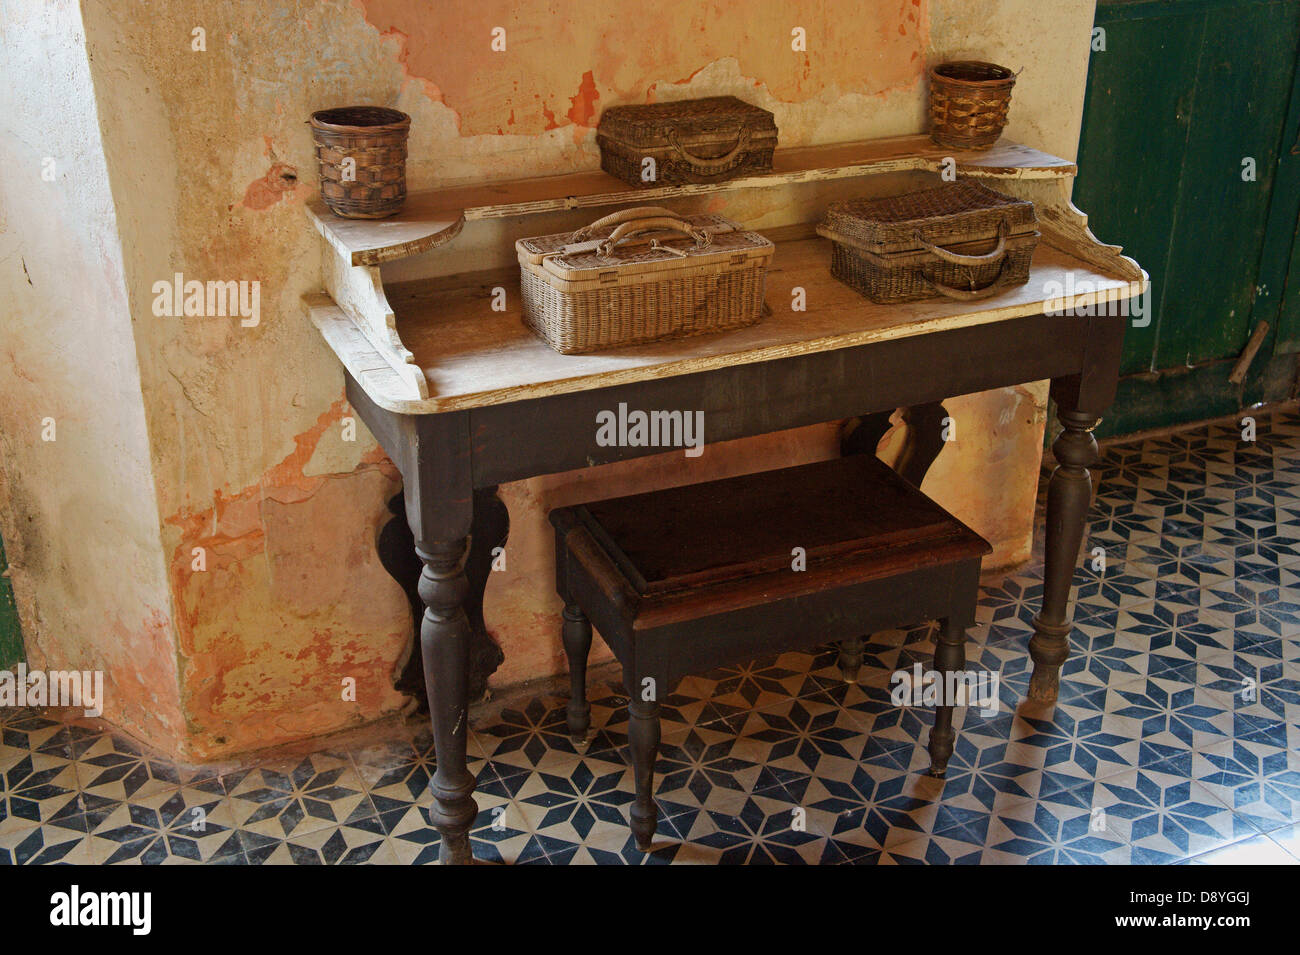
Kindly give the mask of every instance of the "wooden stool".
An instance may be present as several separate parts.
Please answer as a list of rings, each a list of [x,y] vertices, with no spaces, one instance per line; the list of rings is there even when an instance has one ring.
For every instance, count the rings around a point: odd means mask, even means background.
[[[862,660],[862,634],[934,620],[940,622],[934,668],[942,675],[965,667],[964,631],[974,620],[981,557],[991,550],[987,543],[873,456],[856,455],[814,464],[556,509],[549,516],[556,530],[557,589],[564,602],[563,640],[570,667],[572,691],[566,714],[570,735],[582,741],[591,725],[584,680],[593,622],[622,665],[629,697],[629,743],[636,790],[630,821],[639,848],[647,852],[657,826],[651,778],[660,736],[658,701],[684,676],[776,651],[842,641],[840,661],[846,679],[854,679]],[[942,776],[954,747],[953,705],[938,706],[929,741],[932,775]]]

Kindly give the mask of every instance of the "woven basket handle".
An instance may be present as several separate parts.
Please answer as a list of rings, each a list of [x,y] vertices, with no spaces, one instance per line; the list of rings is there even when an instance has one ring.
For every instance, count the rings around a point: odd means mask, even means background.
[[[1002,290],[1006,264],[1005,259],[1000,267],[997,275],[989,285],[979,289],[963,289],[950,286],[938,281],[923,271],[922,276],[927,284],[936,292],[946,297],[960,301],[972,301],[990,297],[998,293]]]
[[[987,298],[999,293],[1002,289],[1002,274],[1000,271],[998,278],[992,283],[984,288],[973,290],[960,289],[943,284],[925,276],[926,282],[933,290],[946,297],[961,301],[972,301]]]
[[[647,218],[626,222],[618,227],[598,249],[598,253],[603,256],[609,256],[615,247],[639,234],[652,231],[669,230],[679,232],[694,239],[697,249],[706,248],[713,240],[708,233],[697,229],[682,219],[673,216]],[[664,248],[668,251],[678,251],[660,246],[657,240],[652,240],[651,245],[656,248]]]
[[[999,224],[997,245],[991,252],[981,255],[966,255],[953,252],[928,242],[921,235],[919,231],[913,232],[913,238],[919,245],[939,258],[952,264],[963,266],[976,266],[988,264],[998,261],[1005,255],[1008,230],[1005,218]]]
[[[677,218],[676,214],[670,210],[660,207],[637,207],[618,211],[605,216],[575,231],[570,237],[570,243],[575,243],[587,240],[592,232],[598,229],[632,220],[653,217],[666,217]]]
[[[691,169],[696,175],[707,176],[718,175],[726,170],[749,143],[750,137],[750,128],[741,125],[737,130],[737,140],[735,146],[723,155],[715,158],[705,158],[692,155],[678,141],[676,130],[670,130],[668,136],[669,142],[677,154]]]

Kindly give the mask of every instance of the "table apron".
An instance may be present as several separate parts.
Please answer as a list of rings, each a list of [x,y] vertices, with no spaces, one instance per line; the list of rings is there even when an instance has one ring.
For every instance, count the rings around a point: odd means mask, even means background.
[[[668,447],[608,446],[598,442],[597,414],[626,410],[703,412],[703,441],[713,443],[856,416],[1028,382],[1083,374],[1087,365],[1088,332],[1062,329],[1063,321],[1087,325],[1087,318],[1029,317],[700,372],[471,409],[469,425],[474,486],[481,487],[669,451]]]

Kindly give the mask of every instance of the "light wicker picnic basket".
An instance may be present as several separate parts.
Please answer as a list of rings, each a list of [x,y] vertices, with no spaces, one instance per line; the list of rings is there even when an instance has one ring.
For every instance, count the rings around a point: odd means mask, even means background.
[[[1030,262],[1039,237],[1033,202],[1002,195],[977,183],[963,180],[899,196],[832,203],[816,232],[832,241],[831,274],[878,304],[892,304],[942,296],[960,300],[989,298],[1010,286],[1028,282]]]
[[[762,318],[766,272],[775,248],[771,241],[719,215],[680,216],[662,207],[641,207],[615,212],[575,232],[521,239],[515,244],[520,265],[524,323],[557,351],[567,354],[703,334],[754,324]]]

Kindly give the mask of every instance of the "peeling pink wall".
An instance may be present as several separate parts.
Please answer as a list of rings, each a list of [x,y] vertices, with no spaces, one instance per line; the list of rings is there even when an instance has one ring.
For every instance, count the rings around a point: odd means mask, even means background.
[[[595,125],[601,108],[620,103],[656,101],[663,86],[688,84],[703,67],[722,58],[735,58],[740,74],[784,103],[795,103],[853,92],[874,94],[915,85],[927,48],[926,8],[921,0],[853,4],[850,10],[820,3],[802,9],[784,0],[713,1],[663,0],[645,8],[600,0],[577,0],[544,8],[500,0],[435,8],[408,0],[358,0],[368,22],[384,36],[397,39],[404,73],[422,84],[426,95],[453,111],[462,136],[502,133],[529,135],[572,124],[576,140]],[[495,28],[504,29],[506,50],[492,53],[485,42]],[[804,28],[804,52],[792,51],[792,29]]]
[[[598,163],[592,123],[611,104],[733,92],[776,112],[784,146],[917,132],[924,122],[923,65],[938,56],[983,53],[1024,67],[1011,131],[1033,144],[1072,155],[1081,105],[1092,2],[1056,3],[1050,17],[1030,0],[973,5],[951,0],[842,4],[665,0],[651,8],[587,1],[550,5],[416,3],[411,0],[281,0],[255,5],[180,1],[137,7],[85,0],[85,36],[68,26],[58,42],[86,45],[113,211],[122,315],[106,354],[113,401],[137,408],[130,509],[146,505],[153,519],[137,534],[154,583],[125,602],[115,560],[105,560],[90,585],[32,563],[15,576],[16,590],[44,591],[44,606],[84,609],[24,619],[39,643],[89,658],[136,659],[116,690],[119,719],[152,743],[201,759],[326,732],[394,712],[405,702],[392,688],[393,673],[410,650],[410,620],[401,590],[380,568],[373,549],[397,476],[363,426],[351,442],[338,365],[301,312],[300,295],[319,288],[319,246],[301,206],[314,193],[315,163],[305,120],[314,109],[354,102],[391,104],[413,115],[408,179],[412,188],[592,168]],[[694,471],[659,458],[506,486],[501,495],[513,506],[508,568],[488,585],[487,622],[508,653],[498,687],[561,670],[544,509],[562,501],[825,457],[835,447],[832,425],[712,449]],[[1005,421],[1001,432],[976,426],[946,456],[941,487],[927,488],[996,538],[1006,560],[1028,549],[1028,510],[961,493],[996,438],[998,486],[1029,494],[1035,477],[1044,396],[1038,386],[961,399],[971,421]],[[261,281],[261,321],[252,328],[228,318],[154,316],[152,284],[178,273],[197,280]],[[50,365],[54,346],[30,323],[16,339],[22,372],[43,377],[7,389],[67,398],[91,355],[71,351],[72,365]],[[509,223],[476,223],[431,260],[443,272],[476,267],[509,254]],[[21,550],[25,531],[14,515],[31,508],[53,529],[52,563],[69,562],[78,537],[53,500],[12,501],[4,533]],[[91,494],[99,473],[67,459],[46,473],[75,496]],[[33,246],[36,269],[58,276],[61,250],[48,240]],[[784,196],[750,206],[755,222],[793,214]],[[790,50],[791,27],[806,29],[808,53]],[[506,53],[489,49],[494,26],[506,28]],[[10,71],[35,104],[40,85]],[[87,240],[75,216],[64,225],[74,243]],[[192,31],[202,28],[206,50],[193,50]],[[339,692],[344,680],[356,681],[355,701]]]

